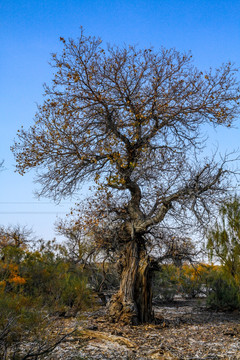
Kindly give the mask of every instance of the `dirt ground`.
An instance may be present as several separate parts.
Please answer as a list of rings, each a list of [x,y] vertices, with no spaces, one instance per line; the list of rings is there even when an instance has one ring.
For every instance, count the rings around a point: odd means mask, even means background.
[[[96,311],[91,312],[87,312],[77,319],[76,318],[62,319],[56,325],[56,332],[58,327],[62,327],[66,332],[77,327],[77,331],[67,340],[58,347],[49,359],[77,359],[100,359],[129,360],[140,359],[144,360],[151,359],[235,359],[240,359],[240,316],[239,312],[229,313],[215,312],[207,310],[199,300],[188,301],[179,300],[171,304],[166,304],[155,307],[155,314],[159,324],[154,324],[135,326],[123,326],[107,322],[105,315],[105,309],[101,308]]]

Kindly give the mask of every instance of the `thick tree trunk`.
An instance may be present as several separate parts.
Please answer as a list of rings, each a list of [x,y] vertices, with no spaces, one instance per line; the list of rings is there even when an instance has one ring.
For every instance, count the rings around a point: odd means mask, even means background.
[[[138,241],[132,241],[127,244],[122,256],[121,266],[122,266],[120,289],[111,299],[108,307],[110,319],[115,322],[121,322],[136,325],[140,323],[149,322],[153,320],[152,302],[151,279],[151,273],[149,257],[146,254],[141,248]]]

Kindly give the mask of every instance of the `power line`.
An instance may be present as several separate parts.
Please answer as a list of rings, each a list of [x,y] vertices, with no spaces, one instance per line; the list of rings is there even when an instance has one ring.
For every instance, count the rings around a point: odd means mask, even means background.
[[[54,205],[54,203],[50,202],[0,202],[0,204],[6,204],[4,205],[9,204],[36,204],[40,205],[42,204],[46,205],[44,204],[49,204]],[[66,202],[68,203],[62,203],[57,206],[60,206],[64,205],[73,204],[70,202]]]
[[[11,211],[13,212],[0,212],[0,214],[8,215],[13,214],[66,214],[66,212],[60,211],[54,211],[44,212],[28,211],[13,211],[15,212]]]

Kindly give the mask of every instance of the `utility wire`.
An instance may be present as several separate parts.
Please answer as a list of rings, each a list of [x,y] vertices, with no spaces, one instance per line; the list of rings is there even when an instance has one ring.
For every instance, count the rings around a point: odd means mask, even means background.
[[[23,211],[1,212],[0,210],[0,214],[8,215],[13,214],[66,214],[66,212],[60,211],[39,212],[33,211]]]
[[[9,204],[39,204],[37,205],[46,204],[50,204],[54,205],[54,203],[50,202],[0,202],[0,204],[6,204],[4,205]],[[62,203],[57,206],[60,206],[64,205],[73,204],[70,202],[66,202],[68,203]]]

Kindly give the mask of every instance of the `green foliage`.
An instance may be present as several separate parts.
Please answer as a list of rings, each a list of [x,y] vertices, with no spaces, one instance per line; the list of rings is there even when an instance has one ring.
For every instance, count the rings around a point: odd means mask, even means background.
[[[223,266],[226,272],[227,273],[234,278],[237,277],[240,272],[240,200],[236,195],[235,197],[225,202],[219,211],[219,220],[215,224],[213,228],[209,231],[208,236],[207,248],[211,259],[217,258]]]
[[[207,289],[208,280],[212,273],[214,273],[216,269],[213,265],[204,264],[203,262],[198,264],[190,265],[184,264],[181,269],[179,273],[179,281],[180,291],[183,297],[188,298],[194,298],[201,295],[205,293]]]
[[[210,290],[207,300],[208,305],[214,309],[227,310],[240,309],[240,286],[239,288],[240,280],[240,200],[236,195],[223,204],[219,211],[219,219],[208,233],[208,239],[207,248],[211,259],[216,258],[222,265],[221,270],[210,280],[209,285]]]
[[[223,311],[240,310],[240,288],[236,281],[233,279],[226,278],[224,275],[217,274],[214,279],[212,279],[211,285],[211,289],[207,298],[207,304],[210,308]]]
[[[202,281],[201,277],[196,274],[194,274],[194,272],[186,274],[184,271],[181,271],[179,281],[179,289],[183,297],[188,298],[194,298],[200,295],[203,282]]]
[[[229,276],[224,266],[219,266],[203,264],[199,263],[194,266],[184,264],[182,267],[178,267],[172,264],[162,266],[161,272],[155,274],[153,285],[153,296],[156,301],[161,301],[168,302],[173,301],[175,296],[179,294],[184,297],[189,298],[194,298],[200,295],[206,295],[206,304],[212,309],[225,311],[240,310],[240,285],[239,280]]]
[[[60,328],[58,333],[55,328],[53,329],[54,324],[51,324],[51,318],[36,304],[30,299],[20,294],[16,295],[6,293],[2,293],[0,299],[0,360],[23,360],[32,359],[36,360],[45,359],[49,359],[48,355],[53,352],[57,345],[61,343],[67,336],[71,335],[71,333],[63,335],[62,334],[63,329]]]
[[[37,325],[37,312],[29,311],[28,309],[30,305],[28,299],[21,295],[12,296],[12,294],[1,294],[0,303],[0,329],[2,335],[4,329],[8,324],[12,323],[11,326],[13,330],[9,335],[9,339],[16,339],[21,337],[21,332],[24,328],[28,328],[29,324],[34,320],[33,323]]]
[[[163,265],[160,272],[155,274],[153,285],[153,295],[157,301],[157,299],[164,301],[171,301],[174,299],[175,295],[179,294],[186,298],[194,298],[200,295],[208,293],[212,283],[213,279],[215,279],[218,267],[212,265],[202,264],[201,263],[194,266],[185,264],[181,268],[173,264]]]
[[[6,359],[17,360],[31,358],[38,359],[42,358],[42,354],[49,354],[61,340],[61,336],[50,336],[51,332],[48,331],[52,325],[49,316],[58,313],[66,314],[67,310],[71,316],[90,305],[91,299],[91,294],[87,284],[87,276],[82,267],[67,260],[62,246],[59,246],[53,242],[45,244],[41,243],[38,249],[32,250],[26,248],[13,245],[4,245],[0,250],[0,359]]]
[[[33,342],[38,341],[41,336],[41,331],[46,325],[46,319],[38,309],[34,305],[32,299],[31,300],[22,295],[14,295],[10,293],[2,293],[0,299],[0,351],[1,359],[22,359],[24,351],[21,348],[21,344],[31,338]]]
[[[8,293],[18,294],[20,292],[26,296],[33,299],[38,298],[42,306],[46,306],[55,310],[59,307],[65,306],[81,310],[90,304],[90,292],[87,286],[87,277],[81,266],[69,262],[62,256],[60,252],[55,252],[59,248],[52,243],[49,243],[37,250],[31,251],[11,246],[2,249],[2,257],[4,260],[0,262],[0,286]]]
[[[155,300],[166,301],[166,302],[173,301],[174,297],[178,292],[179,290],[179,286],[177,268],[175,265],[163,265],[160,272],[155,273],[154,279],[153,282],[153,298],[155,298]]]
[[[59,285],[59,300],[60,304],[70,307],[74,307],[75,310],[81,310],[86,309],[86,307],[90,306],[91,302],[90,293],[87,287],[87,280],[86,276],[82,276],[81,274],[75,274],[69,273],[64,276]]]

